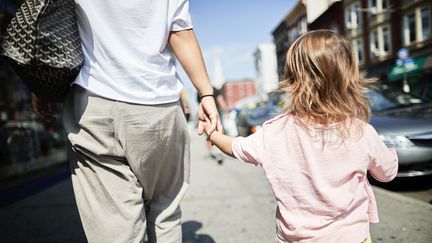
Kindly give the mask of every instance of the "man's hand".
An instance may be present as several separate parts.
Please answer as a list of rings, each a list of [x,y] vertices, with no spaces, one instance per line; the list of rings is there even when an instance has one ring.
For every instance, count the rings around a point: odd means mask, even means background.
[[[56,103],[46,101],[41,99],[35,95],[33,93],[32,98],[32,105],[34,113],[40,118],[50,123],[55,121],[56,119],[55,115],[56,115],[58,111],[57,108]]]
[[[233,138],[226,135],[222,134],[222,132],[216,131],[216,132],[211,129],[211,124],[210,120],[206,117],[204,117],[205,121],[203,123],[204,130],[207,135],[207,140],[208,140],[213,144],[217,146],[222,152],[232,157],[234,157],[232,149]]]
[[[198,135],[202,135],[204,131],[204,122],[206,121],[206,117],[210,122],[211,126],[207,130],[210,134],[214,131],[221,132],[222,134],[222,126],[220,121],[219,114],[216,107],[215,101],[213,97],[203,97],[203,98],[200,103],[198,114],[199,121],[198,124]]]

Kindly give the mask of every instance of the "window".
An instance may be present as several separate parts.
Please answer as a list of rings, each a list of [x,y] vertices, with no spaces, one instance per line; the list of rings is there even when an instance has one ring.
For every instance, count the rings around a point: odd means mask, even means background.
[[[370,46],[371,56],[373,57],[384,56],[390,54],[391,50],[391,35],[389,26],[379,26],[379,27],[371,31],[370,38]]]
[[[430,37],[431,35],[431,27],[430,20],[431,22],[430,15],[430,9],[427,7],[425,7],[421,9],[421,33],[422,35],[421,40],[424,40]]]
[[[429,7],[419,7],[413,11],[403,16],[403,33],[404,45],[410,45],[414,43],[423,41],[431,37],[431,13]]]
[[[288,33],[288,37],[289,43],[291,43],[295,41],[298,36],[298,31],[297,26],[292,27],[291,29],[289,29]]]
[[[405,45],[407,45],[411,43],[416,41],[416,35],[417,37],[416,30],[416,25],[415,16],[415,12],[414,12],[404,16],[403,22],[404,20],[404,27]]]
[[[345,10],[345,23],[346,29],[355,29],[361,27],[361,19],[360,4],[359,2],[355,2],[347,7]]]
[[[355,39],[357,40],[353,40],[352,43],[354,52],[358,61],[358,65],[359,63],[360,65],[364,63],[364,52],[363,43],[362,39]]]
[[[332,23],[330,26],[330,30],[334,31],[334,32],[339,34],[340,32],[340,31],[339,27],[337,23]]]
[[[389,6],[389,0],[369,0],[369,7],[371,10],[371,12],[373,12],[377,13],[388,8]]]
[[[389,0],[370,0],[368,1],[369,15],[371,21],[376,21],[377,17],[377,15],[382,14],[387,9],[390,7],[389,4]]]
[[[388,27],[386,26],[382,28],[383,44],[383,50],[385,53],[389,53],[390,51],[390,31]]]
[[[299,31],[300,29],[300,34],[303,34],[307,32],[307,18],[305,17],[303,18],[302,18],[300,22],[300,26]]]
[[[375,30],[371,32],[370,39],[370,46],[371,54],[377,56],[379,51],[378,34],[378,32],[379,31]]]
[[[387,9],[389,6],[389,0],[382,0],[381,3],[381,9]]]
[[[377,6],[377,0],[369,0],[369,8],[376,8]]]

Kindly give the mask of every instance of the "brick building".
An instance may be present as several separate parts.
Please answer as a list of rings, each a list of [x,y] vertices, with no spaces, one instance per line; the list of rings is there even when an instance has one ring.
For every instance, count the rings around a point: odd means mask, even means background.
[[[297,3],[278,26],[274,29],[272,33],[274,41],[276,47],[276,51],[278,71],[279,80],[283,79],[283,76],[285,61],[286,54],[289,47],[295,39],[296,39],[301,35],[307,32],[306,7],[306,0],[302,0]]]
[[[298,2],[298,4],[305,2],[307,25],[308,30],[323,29],[330,29],[347,37],[351,42],[358,60],[360,69],[366,76],[379,78],[383,82],[395,86],[402,86],[404,82],[417,87],[419,90],[432,89],[432,16],[432,1],[427,0],[308,0]],[[283,68],[285,55],[289,45],[281,41],[290,36],[287,26],[280,24],[273,33],[274,39],[277,49],[278,64]],[[398,51],[402,48],[409,50],[410,67],[406,68],[398,59]],[[295,21],[292,13],[295,7],[282,22]]]
[[[233,81],[225,83],[222,88],[222,92],[225,99],[227,103],[227,105],[229,109],[234,108],[237,102],[241,100],[249,97],[253,97],[257,95],[256,86],[256,82],[251,80],[243,80],[239,81]]]

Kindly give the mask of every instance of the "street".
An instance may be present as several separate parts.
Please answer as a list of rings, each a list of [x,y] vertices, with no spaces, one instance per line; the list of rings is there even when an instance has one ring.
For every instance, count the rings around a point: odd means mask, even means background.
[[[183,217],[183,243],[206,243],[219,242],[223,243],[254,242],[261,243],[274,242],[275,222],[275,200],[261,168],[239,162],[233,159],[226,158],[222,166],[206,156],[205,138],[192,134],[192,159],[191,184],[188,192],[182,203]],[[0,209],[0,242],[6,243],[21,242],[68,242],[77,243],[86,242],[75,204],[69,176],[65,173],[66,167],[63,171],[57,172],[48,179],[44,178],[38,180],[31,186],[26,186],[26,191],[34,194],[11,203],[4,204]],[[432,205],[403,195],[378,188],[374,188],[378,203],[381,223],[371,226],[371,233],[374,242],[392,242],[421,243],[432,242]],[[19,199],[20,195],[13,193],[11,195]],[[51,179],[52,185],[46,186]]]

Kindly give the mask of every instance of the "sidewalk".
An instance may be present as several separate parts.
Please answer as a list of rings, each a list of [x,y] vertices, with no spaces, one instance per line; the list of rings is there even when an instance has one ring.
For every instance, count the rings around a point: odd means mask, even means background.
[[[192,134],[192,160],[191,183],[189,190],[182,203],[183,217],[183,243],[266,243],[274,242],[275,220],[275,200],[261,168],[234,160],[226,158],[224,164],[220,166],[216,161],[206,158],[205,139]],[[52,180],[53,185],[43,188],[37,188],[38,192],[6,206],[0,207],[0,242],[5,243],[19,242],[50,243],[54,242],[77,243],[86,242],[76,207],[69,177],[65,175],[62,181],[57,181],[57,175],[44,178],[28,186],[33,187],[37,184],[44,185],[48,180]],[[378,188],[374,188],[378,203],[381,223],[372,226],[371,232],[374,242],[383,243],[425,243],[432,242],[432,206],[428,204]]]
[[[374,190],[378,205],[378,210],[380,217],[380,223],[372,225],[371,233],[375,242],[395,242],[418,243],[423,243],[432,242],[432,205],[426,203],[418,200],[414,199],[389,191],[375,187]]]
[[[271,190],[260,167],[242,163],[234,159],[226,158],[223,165],[219,166],[215,161],[206,158],[206,152],[204,138],[192,134],[192,160],[191,185],[182,205],[184,223],[194,227],[185,227],[184,243],[201,242],[219,242],[224,243],[255,242],[259,243],[274,242],[275,222],[274,224],[275,202]],[[378,188],[374,188],[378,203],[381,223],[371,225],[371,232],[374,242],[392,242],[421,243],[432,242],[432,205]]]

